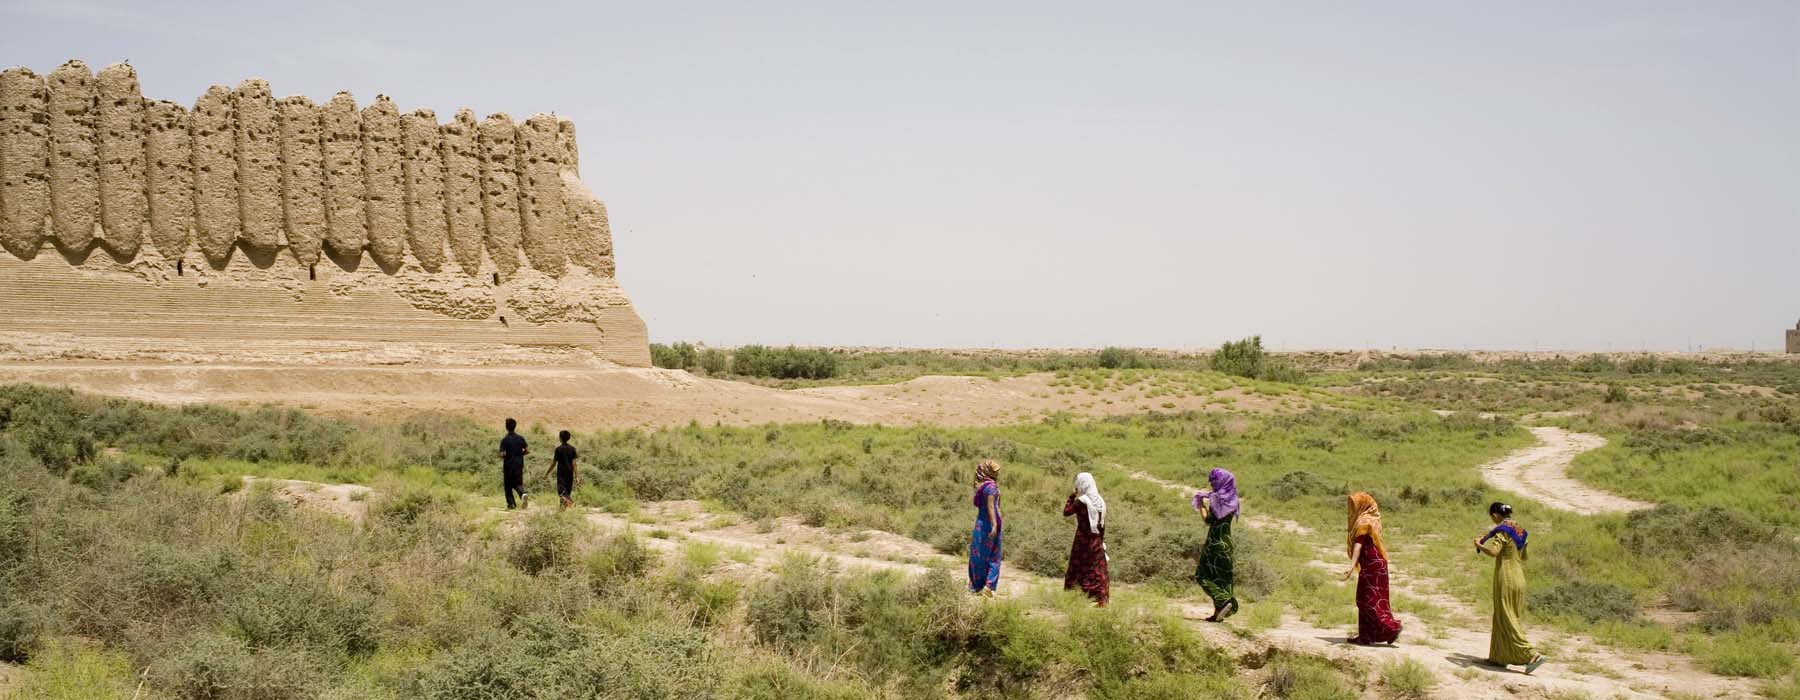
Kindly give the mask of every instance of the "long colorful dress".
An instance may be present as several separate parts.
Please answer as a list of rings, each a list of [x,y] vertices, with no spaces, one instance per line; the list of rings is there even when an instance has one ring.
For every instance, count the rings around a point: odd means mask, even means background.
[[[1110,592],[1108,561],[1104,543],[1104,524],[1097,535],[1091,528],[1087,506],[1072,494],[1066,501],[1063,514],[1076,516],[1076,529],[1064,582],[1065,591],[1078,587],[1097,603],[1104,604],[1108,601]]]
[[[969,571],[970,591],[996,590],[1001,568],[1003,525],[1002,518],[992,522],[985,504],[989,495],[993,497],[996,513],[999,507],[999,493],[997,483],[993,481],[984,481],[975,491],[974,502],[977,512],[977,519],[973,530],[969,553]]]
[[[1208,529],[1207,536],[1198,563],[1195,580],[1213,601],[1215,610],[1224,610],[1227,605],[1236,602],[1234,588],[1232,524],[1235,519],[1235,513],[1218,520],[1209,513],[1205,519]]]
[[[1493,588],[1494,610],[1490,645],[1489,660],[1498,664],[1527,665],[1539,654],[1524,634],[1521,621],[1525,606],[1526,586],[1522,563],[1523,557],[1512,538],[1503,535],[1489,539],[1500,547],[1496,556]]]
[[[1365,534],[1358,536],[1354,541],[1362,546],[1358,562],[1360,568],[1356,596],[1358,615],[1358,635],[1349,641],[1359,644],[1381,644],[1395,642],[1403,626],[1392,614],[1389,596],[1389,575],[1387,561],[1370,536]]]

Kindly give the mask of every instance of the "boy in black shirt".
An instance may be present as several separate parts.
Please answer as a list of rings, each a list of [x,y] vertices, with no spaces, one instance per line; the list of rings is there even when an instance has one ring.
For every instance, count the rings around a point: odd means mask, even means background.
[[[575,448],[569,444],[571,433],[563,429],[558,436],[561,444],[554,450],[552,467],[546,471],[546,478],[550,477],[550,471],[555,470],[557,490],[561,503],[561,507],[565,509],[573,505],[572,494],[576,478],[575,462],[577,455]]]
[[[528,508],[528,494],[523,487],[524,458],[529,452],[525,439],[516,433],[516,421],[512,418],[506,418],[505,423],[507,434],[500,442],[499,453],[503,461],[503,485],[507,509],[512,510],[515,506],[514,494],[517,493],[519,507]]]

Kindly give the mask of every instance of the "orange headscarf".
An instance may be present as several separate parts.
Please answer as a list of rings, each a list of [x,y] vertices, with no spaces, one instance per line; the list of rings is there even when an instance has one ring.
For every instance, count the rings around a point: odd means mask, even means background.
[[[997,482],[1000,470],[1000,465],[994,460],[989,459],[981,461],[977,466],[976,471],[975,483],[978,488],[982,483],[988,481],[993,481]]]
[[[1373,497],[1365,492],[1357,492],[1350,495],[1348,500],[1347,554],[1354,550],[1355,539],[1361,535],[1368,535],[1377,551],[1385,558],[1386,554],[1381,535],[1382,524],[1379,506]]]

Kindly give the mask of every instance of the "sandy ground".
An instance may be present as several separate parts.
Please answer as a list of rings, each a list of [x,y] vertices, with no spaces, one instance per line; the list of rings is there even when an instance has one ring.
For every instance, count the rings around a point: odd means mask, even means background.
[[[1305,410],[1305,398],[1257,396],[1236,388],[1198,394],[1150,396],[1148,386],[1116,387],[1096,391],[1056,385],[1053,373],[1002,378],[928,376],[896,384],[785,390],[697,376],[684,371],[610,366],[353,366],[76,362],[0,362],[0,382],[29,382],[166,404],[287,405],[332,415],[383,416],[435,411],[497,422],[503,417],[580,430],[701,424],[758,425],[773,422],[812,422],[827,418],[862,424],[967,426],[1027,421],[1048,413],[1065,411],[1088,416],[1139,413],[1145,411],[1283,412]]]
[[[1604,446],[1607,440],[1597,435],[1570,432],[1557,427],[1530,427],[1530,431],[1539,439],[1538,445],[1520,450],[1479,468],[1483,478],[1493,487],[1527,496],[1552,507],[1585,515],[1638,510],[1652,508],[1653,504],[1632,500],[1601,491],[1575,480],[1567,474],[1573,459],[1582,453]]]

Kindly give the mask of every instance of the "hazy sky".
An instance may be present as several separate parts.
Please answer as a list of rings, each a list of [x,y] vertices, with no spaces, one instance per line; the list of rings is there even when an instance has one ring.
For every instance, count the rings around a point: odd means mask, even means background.
[[[265,76],[278,94],[392,96],[402,109],[557,112],[578,123],[584,179],[609,205],[623,283],[659,341],[940,346],[1203,346],[1257,332],[1279,347],[1663,348],[1777,346],[1800,315],[1800,3],[1123,3],[571,2],[170,2],[0,0],[0,62],[47,71],[70,57],[95,65],[130,59],[148,96],[191,103],[209,84]]]

